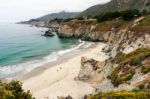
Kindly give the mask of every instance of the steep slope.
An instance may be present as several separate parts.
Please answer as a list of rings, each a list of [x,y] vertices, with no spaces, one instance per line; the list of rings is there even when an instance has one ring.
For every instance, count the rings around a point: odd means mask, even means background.
[[[98,15],[102,13],[110,12],[119,10],[130,9],[137,9],[141,10],[145,9],[149,10],[150,8],[150,0],[113,0],[107,3],[102,5],[103,4],[96,5],[87,9],[87,10],[84,11],[79,15],[84,16],[91,16]]]
[[[57,18],[58,19],[64,19],[73,18],[79,15],[79,12],[69,12],[61,11],[63,12],[49,14],[41,17],[39,18],[37,18],[37,20],[44,21],[52,20]]]
[[[81,81],[94,85],[95,90],[94,95],[85,96],[85,98],[83,99],[95,99],[95,96],[100,99],[100,97],[105,97],[110,95],[110,97],[114,97],[112,95],[120,94],[117,97],[123,96],[121,97],[132,97],[131,99],[137,99],[133,97],[139,96],[139,97],[144,96],[140,92],[135,94],[134,89],[141,91],[145,91],[147,92],[145,93],[141,92],[147,96],[149,96],[150,94],[146,91],[149,91],[150,81],[149,82],[150,74],[150,20],[150,16],[145,16],[137,18],[131,21],[125,21],[118,19],[116,19],[109,21],[98,23],[93,22],[89,21],[75,21],[65,22],[61,24],[60,23],[59,31],[58,35],[61,37],[75,37],[90,41],[102,41],[107,43],[108,45],[101,50],[106,53],[109,57],[109,59],[101,62],[92,58],[88,58],[84,57],[81,58],[81,67],[80,71],[78,75],[75,79]],[[113,90],[117,90],[117,92],[110,92],[113,94],[109,94],[109,92],[110,91],[115,91]],[[120,90],[128,90],[124,92]],[[108,93],[100,93],[102,92],[108,92]],[[149,99],[146,97],[142,99]],[[118,99],[119,98],[114,98],[114,99]],[[95,95],[95,93],[99,93],[97,94]],[[135,96],[132,95],[134,94]]]

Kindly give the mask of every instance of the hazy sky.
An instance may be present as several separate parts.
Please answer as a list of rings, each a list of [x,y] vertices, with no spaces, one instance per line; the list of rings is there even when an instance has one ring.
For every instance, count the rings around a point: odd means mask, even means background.
[[[27,20],[33,18],[34,18],[50,13],[64,11],[62,10],[69,11],[82,11],[89,7],[97,4],[104,3],[109,1],[111,0],[0,0],[0,21],[14,21]]]

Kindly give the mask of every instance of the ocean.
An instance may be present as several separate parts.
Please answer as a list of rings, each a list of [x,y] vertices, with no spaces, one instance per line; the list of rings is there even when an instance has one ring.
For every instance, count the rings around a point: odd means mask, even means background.
[[[0,25],[0,79],[4,79],[12,77],[20,73],[24,72],[28,72],[39,66],[48,62],[55,61],[61,56],[72,51],[76,50],[82,46],[86,43],[77,39],[69,38],[59,38],[55,33],[55,36],[53,37],[48,37],[40,36],[45,33],[41,31],[43,31],[49,30],[46,28],[40,28],[32,26],[19,24],[1,22]]]

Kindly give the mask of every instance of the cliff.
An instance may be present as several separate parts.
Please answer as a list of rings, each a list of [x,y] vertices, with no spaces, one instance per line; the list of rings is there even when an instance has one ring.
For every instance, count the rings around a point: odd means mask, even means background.
[[[121,50],[129,45],[134,45],[136,42],[136,45],[140,46],[144,46],[149,45],[149,43],[150,31],[147,23],[144,23],[147,19],[148,21],[147,17],[140,17],[140,18],[130,21],[125,21],[118,19],[113,20],[111,21],[107,21],[99,23],[90,20],[84,21],[74,21],[64,22],[60,24],[58,32],[59,37],[72,37],[81,38],[82,40],[93,41],[99,41],[106,42],[111,45],[116,45],[118,46],[118,50]],[[147,25],[142,25],[143,23]],[[123,46],[121,47],[119,49],[119,46]]]
[[[76,21],[64,22],[60,24],[58,34],[61,37],[73,37],[80,38],[83,40],[91,41],[95,41],[97,42],[99,41],[107,43],[107,44],[106,48],[105,46],[102,51],[109,55],[109,59],[102,62],[100,62],[91,58],[87,58],[83,57],[81,60],[81,69],[78,75],[75,79],[75,80],[79,80],[88,83],[92,84],[93,86],[96,90],[96,92],[100,92],[118,90],[128,90],[130,91],[136,88],[138,89],[142,86],[143,90],[147,90],[149,87],[146,86],[150,86],[149,82],[150,74],[149,75],[150,69],[149,70],[150,60],[150,31],[149,27],[150,27],[149,21],[150,17],[148,16],[144,16],[146,17],[140,17],[129,22],[130,21],[124,21],[119,19],[115,19],[115,20],[98,23],[92,20],[80,21]],[[144,86],[143,84],[148,84]],[[91,99],[93,98],[88,98]]]

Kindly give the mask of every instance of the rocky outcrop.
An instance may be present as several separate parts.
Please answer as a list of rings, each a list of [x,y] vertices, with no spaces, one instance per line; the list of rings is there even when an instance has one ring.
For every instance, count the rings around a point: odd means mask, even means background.
[[[109,48],[107,48],[107,51],[114,52],[109,54],[113,57],[116,55],[114,53],[116,50],[117,52],[122,51],[127,52],[128,49],[128,53],[140,47],[149,46],[150,44],[150,32],[146,31],[141,31],[133,30],[133,28],[140,20],[137,21],[129,24],[121,24],[117,21],[111,22],[109,24],[107,23],[90,23],[74,21],[72,22],[68,22],[60,24],[58,32],[59,37],[70,37],[81,38],[82,40],[91,41],[96,41],[107,42],[109,46]],[[115,25],[118,24],[120,25]],[[106,51],[105,49],[104,51]]]
[[[55,35],[50,31],[52,30],[49,30],[44,32],[46,33],[42,36],[44,36],[51,37]]]
[[[81,60],[81,67],[80,71],[78,75],[78,76],[74,79],[79,80],[90,83],[94,84],[98,84],[99,83],[103,80],[103,76],[102,73],[103,67],[105,64],[105,62],[100,62],[95,60],[91,58],[90,60],[90,58],[82,57]]]
[[[93,30],[96,28],[95,25],[83,25],[83,26],[79,24],[79,28],[78,26],[76,29],[72,26],[65,24],[61,24],[59,28],[58,33],[59,37],[70,37],[81,38],[82,40],[91,41],[95,41],[93,42],[100,41],[106,41],[106,38],[104,38],[103,33],[96,31]],[[75,22],[74,24],[76,24]]]
[[[115,63],[114,60],[116,57],[116,55],[123,54],[128,54],[134,51],[139,48],[145,48],[150,47],[150,31],[141,31],[133,30],[132,28],[137,25],[137,23],[142,19],[139,19],[132,23],[126,25],[116,26],[114,24],[105,26],[108,23],[102,24],[98,24],[100,23],[94,24],[95,23],[89,24],[85,24],[78,22],[62,23],[59,28],[58,35],[61,37],[70,37],[81,38],[82,40],[95,41],[101,41],[107,43],[107,47],[106,45],[102,50],[102,52],[103,52],[110,56],[110,58],[109,59],[104,61],[105,62],[100,62],[91,58],[82,57],[81,60],[81,68],[79,73],[75,80],[78,80],[92,84],[94,88],[95,88],[97,92],[109,91],[116,90],[131,90],[136,88],[138,87],[134,85],[137,83],[141,80],[137,78],[142,78],[146,77],[138,73],[140,72],[136,72],[131,76],[130,77],[131,72],[128,70],[132,69],[131,70],[137,71],[137,68],[133,68],[131,68],[135,66],[128,67],[130,66],[128,64],[122,65],[118,64],[120,63]],[[112,73],[115,68],[116,72],[116,75],[122,75],[124,74],[129,80],[118,85],[119,86],[114,86],[113,82],[112,81],[109,77]],[[113,80],[119,80],[117,76],[114,76]],[[124,66],[125,69],[121,69],[121,68],[120,66]],[[116,67],[120,67],[119,69],[116,69]],[[141,68],[139,67],[138,67],[139,70]],[[126,73],[126,71],[129,71],[129,72]]]

